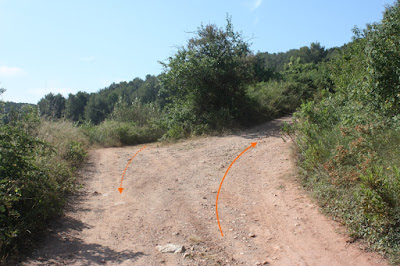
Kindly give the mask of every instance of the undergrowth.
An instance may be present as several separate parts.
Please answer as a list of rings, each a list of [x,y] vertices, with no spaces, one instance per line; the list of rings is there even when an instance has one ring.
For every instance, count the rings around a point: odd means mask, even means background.
[[[348,226],[353,237],[367,240],[370,248],[388,255],[395,262],[399,262],[400,224],[400,174],[398,162],[400,161],[400,140],[398,128],[371,117],[366,113],[363,122],[350,122],[343,119],[344,110],[340,107],[335,107],[334,99],[315,104],[311,102],[303,105],[301,110],[294,115],[294,122],[291,130],[295,137],[299,153],[299,165],[301,169],[304,184],[313,194],[328,213]]]
[[[0,264],[7,264],[21,258],[21,252],[30,248],[50,220],[61,214],[68,194],[74,190],[75,170],[85,159],[88,141],[82,133],[72,123],[63,121],[53,122],[42,120],[38,118],[34,111],[24,113],[24,116],[5,124],[0,125],[0,260]]]
[[[163,134],[162,130],[155,126],[148,125],[139,127],[133,122],[124,122],[112,120],[106,120],[100,124],[96,126],[88,125],[82,127],[84,133],[89,139],[91,144],[103,147],[117,147],[127,145],[134,145],[143,143],[147,143],[156,141],[161,138]]]
[[[295,136],[300,158],[299,162],[304,183],[313,193],[327,212],[348,226],[354,238],[364,239],[372,249],[387,255],[394,264],[400,263],[400,108],[400,80],[398,79],[400,71],[400,55],[398,45],[393,45],[400,41],[400,0],[393,5],[386,7],[383,20],[379,23],[369,24],[365,30],[355,29],[353,41],[344,52],[329,64],[332,79],[335,85],[335,93],[326,93],[321,101],[304,103],[294,117],[293,127],[289,130]]]

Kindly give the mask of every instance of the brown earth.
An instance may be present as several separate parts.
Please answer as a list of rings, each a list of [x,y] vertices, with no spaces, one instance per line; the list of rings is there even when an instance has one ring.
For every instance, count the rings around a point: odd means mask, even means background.
[[[74,265],[115,264],[128,265],[256,265],[260,263],[275,265],[387,265],[386,261],[377,254],[364,252],[357,243],[351,243],[350,238],[343,233],[343,228],[320,213],[319,209],[302,189],[295,177],[296,173],[291,140],[282,138],[279,126],[285,119],[276,120],[240,134],[221,137],[204,137],[167,145],[156,143],[150,144],[135,157],[127,169],[123,183],[124,190],[121,195],[118,190],[122,174],[128,161],[143,145],[121,148],[98,149],[91,152],[89,162],[82,172],[83,189],[72,199],[64,215],[52,228],[41,245],[24,265],[70,264]],[[258,142],[257,146],[248,150],[233,164],[222,186],[218,204],[221,226],[225,236],[221,236],[217,223],[215,206],[218,187],[229,165],[252,142]],[[185,245],[185,253],[161,253],[155,246],[169,243]]]

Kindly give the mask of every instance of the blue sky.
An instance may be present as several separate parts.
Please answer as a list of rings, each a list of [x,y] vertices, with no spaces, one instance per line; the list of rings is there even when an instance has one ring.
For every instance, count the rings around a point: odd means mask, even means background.
[[[192,32],[202,24],[213,23],[224,27],[227,12],[231,15],[235,30],[242,32],[252,45],[252,50],[273,53],[301,47],[317,41],[327,48],[343,45],[351,40],[352,28],[381,20],[385,4],[393,4],[392,0],[252,0],[65,0],[0,0],[0,86],[7,90],[1,99],[8,101],[36,103],[47,93],[61,93],[65,96],[80,91],[94,92],[109,85],[113,82],[128,81],[136,77],[144,78],[148,74],[160,74],[162,69],[158,61],[164,61],[175,52],[178,46],[185,45]]]

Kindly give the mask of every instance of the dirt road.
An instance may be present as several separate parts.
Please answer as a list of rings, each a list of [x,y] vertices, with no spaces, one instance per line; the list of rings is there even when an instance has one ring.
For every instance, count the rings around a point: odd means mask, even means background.
[[[91,265],[95,264],[120,265],[256,265],[263,262],[272,265],[386,265],[377,254],[361,251],[357,243],[349,243],[349,238],[339,232],[344,230],[334,222],[324,217],[295,180],[295,167],[291,149],[292,145],[290,139],[282,140],[278,126],[284,119],[279,119],[240,134],[221,137],[209,137],[183,141],[175,144],[164,145],[155,143],[150,144],[135,157],[126,172],[123,184],[124,190],[121,195],[118,190],[122,174],[128,161],[143,145],[121,148],[98,149],[91,152],[89,163],[82,172],[83,188],[67,209],[64,217],[56,223],[42,245],[24,265],[72,264],[77,265]],[[230,170],[221,189],[218,206],[222,229],[225,235],[221,236],[216,219],[215,206],[217,191],[223,176],[233,159],[252,143],[258,142],[257,146],[250,149],[237,160]],[[162,253],[156,248],[169,243],[183,245],[187,251],[181,253]]]

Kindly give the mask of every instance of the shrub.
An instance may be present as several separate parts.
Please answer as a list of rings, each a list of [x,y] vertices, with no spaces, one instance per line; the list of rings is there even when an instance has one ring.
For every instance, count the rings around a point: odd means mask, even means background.
[[[199,27],[193,38],[189,39],[187,45],[181,48],[163,64],[164,71],[160,78],[162,86],[161,93],[167,96],[169,102],[165,111],[168,119],[172,119],[172,123],[164,123],[170,136],[178,136],[190,133],[198,126],[217,130],[224,124],[240,124],[248,120],[247,112],[248,108],[245,90],[246,86],[254,81],[254,57],[249,49],[249,45],[239,33],[234,31],[230,18],[228,16],[226,28],[220,28],[215,25],[208,25]]]
[[[74,169],[86,159],[86,150],[88,146],[88,141],[79,128],[67,121],[49,121],[39,118],[35,108],[28,108],[8,118],[7,124],[0,124],[0,255],[0,264],[8,262],[18,257],[18,253],[23,247],[30,246],[34,239],[46,225],[48,221],[61,213],[67,194],[74,190]]]
[[[291,130],[295,134],[300,158],[299,162],[305,186],[310,189],[324,207],[326,211],[349,226],[352,234],[355,238],[363,238],[370,243],[371,248],[389,253],[393,260],[398,259],[400,234],[399,226],[400,208],[400,179],[398,165],[400,158],[400,142],[399,131],[388,124],[378,120],[374,115],[359,111],[354,113],[349,112],[350,108],[336,105],[338,100],[332,99],[325,99],[319,103],[310,102],[302,105],[300,111],[295,114],[295,121]]]
[[[106,120],[97,126],[87,125],[83,127],[85,133],[88,137],[91,143],[106,147],[114,147],[124,145],[136,145],[136,144],[152,142],[158,140],[162,136],[164,132],[156,126],[152,126],[138,127],[135,123],[131,122],[120,122],[112,120]]]
[[[35,233],[42,229],[46,221],[53,217],[61,212],[65,197],[65,193],[70,191],[73,179],[71,173],[65,164],[57,163],[53,163],[57,155],[51,146],[45,142],[29,135],[21,126],[16,126],[2,125],[0,132],[0,174],[1,178],[0,183],[0,253],[4,261],[9,254],[15,255],[21,246],[29,244]]]
[[[159,107],[154,103],[150,103],[144,104],[138,99],[134,100],[133,102],[129,104],[123,101],[121,97],[114,107],[114,109],[110,117],[111,120],[115,120],[121,122],[133,122],[141,127],[150,124],[154,120],[159,119],[160,115]]]
[[[256,105],[258,112],[264,116],[264,120],[267,119],[272,119],[292,112],[301,105],[301,98],[296,93],[297,84],[292,82],[284,81],[270,81],[268,82],[262,82],[255,85],[248,87],[247,94],[250,98]]]

